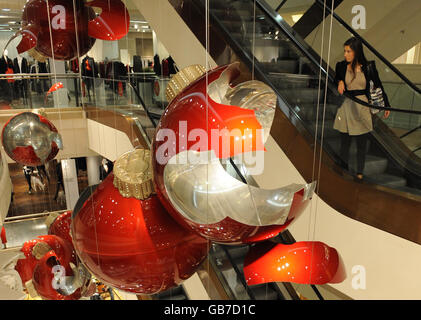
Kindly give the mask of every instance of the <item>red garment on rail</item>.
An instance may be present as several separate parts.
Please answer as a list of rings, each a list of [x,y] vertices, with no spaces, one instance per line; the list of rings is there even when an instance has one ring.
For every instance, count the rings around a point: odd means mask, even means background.
[[[13,69],[9,67],[6,71],[6,74],[14,74]],[[6,77],[9,79],[7,80],[9,83],[13,83],[16,81],[11,77]]]
[[[118,82],[118,92],[119,96],[123,96],[123,84],[120,80],[120,82]]]
[[[2,226],[0,237],[1,237],[2,244],[6,244],[7,243],[6,232],[4,226]]]

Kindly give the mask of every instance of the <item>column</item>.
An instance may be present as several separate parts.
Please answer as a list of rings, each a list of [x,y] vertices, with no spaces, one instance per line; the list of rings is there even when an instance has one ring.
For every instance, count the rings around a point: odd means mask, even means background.
[[[68,79],[61,78],[53,75],[51,78],[51,86],[58,82],[63,82],[64,88],[56,91],[52,93],[54,102],[54,108],[62,108],[69,107],[68,91],[69,87],[68,83]],[[54,60],[50,59],[50,72],[57,75],[66,73],[65,68],[65,62],[63,61]]]
[[[64,186],[66,198],[67,208],[69,210],[73,210],[74,207],[79,198],[78,180],[77,177],[76,163],[74,159],[70,159],[66,160],[61,160],[63,177]]]
[[[97,156],[89,156],[91,157],[87,157],[87,168],[88,182],[89,186],[95,185],[100,183],[100,174],[99,167],[101,163],[101,157]]]

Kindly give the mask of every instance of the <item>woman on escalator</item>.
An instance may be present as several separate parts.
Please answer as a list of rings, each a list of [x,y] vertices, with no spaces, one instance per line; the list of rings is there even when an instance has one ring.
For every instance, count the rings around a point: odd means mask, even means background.
[[[336,68],[336,75],[335,79],[338,86],[338,90],[341,95],[345,92],[364,102],[370,101],[370,80],[373,83],[375,88],[381,88],[385,107],[390,107],[389,103],[378,74],[374,61],[367,61],[364,54],[362,44],[360,40],[356,38],[351,38],[344,43],[344,54],[345,60],[337,63]],[[372,109],[356,102],[346,97],[345,101],[338,110],[336,116],[333,128],[341,132],[341,158],[344,162],[345,169],[348,170],[349,153],[352,137],[355,137],[357,144],[357,178],[362,181],[363,175],[368,137],[368,133],[373,130],[372,113],[377,111],[377,109]],[[384,117],[388,118],[391,111],[385,111]]]

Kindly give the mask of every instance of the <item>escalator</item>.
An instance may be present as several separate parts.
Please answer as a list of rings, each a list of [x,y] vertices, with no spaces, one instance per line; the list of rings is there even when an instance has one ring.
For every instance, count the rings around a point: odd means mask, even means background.
[[[308,183],[312,178],[313,155],[315,147],[322,152],[321,175],[326,183],[320,185],[319,194],[329,205],[341,213],[370,225],[414,242],[421,243],[418,233],[421,218],[413,213],[421,208],[421,161],[418,148],[412,150],[409,144],[397,134],[395,123],[404,122],[409,135],[416,131],[421,117],[421,91],[364,40],[364,48],[369,60],[375,60],[380,75],[387,74],[388,80],[393,86],[385,86],[392,108],[392,116],[387,120],[382,117],[382,112],[373,116],[373,130],[369,135],[363,182],[354,181],[356,171],[355,146],[351,146],[349,162],[340,155],[340,133],[332,128],[337,110],[347,98],[372,108],[372,106],[346,94],[342,96],[337,92],[332,67],[337,61],[330,62],[330,66],[286,23],[278,13],[263,0],[230,0],[194,1],[168,0],[180,16],[206,48],[204,25],[207,4],[209,11],[209,51],[213,59],[220,65],[240,61],[240,69],[249,71],[249,80],[253,77],[270,85],[278,96],[278,105],[271,135]],[[335,17],[335,27],[347,28],[339,18]],[[330,45],[342,48],[344,38],[339,42]],[[348,166],[348,170],[344,170],[344,164]],[[400,212],[399,217],[393,212]]]

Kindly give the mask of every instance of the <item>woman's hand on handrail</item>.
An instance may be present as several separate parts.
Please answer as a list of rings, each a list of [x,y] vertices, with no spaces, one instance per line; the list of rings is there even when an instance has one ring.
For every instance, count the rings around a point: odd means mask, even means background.
[[[384,119],[387,119],[390,115],[390,111],[385,111],[384,114]]]

